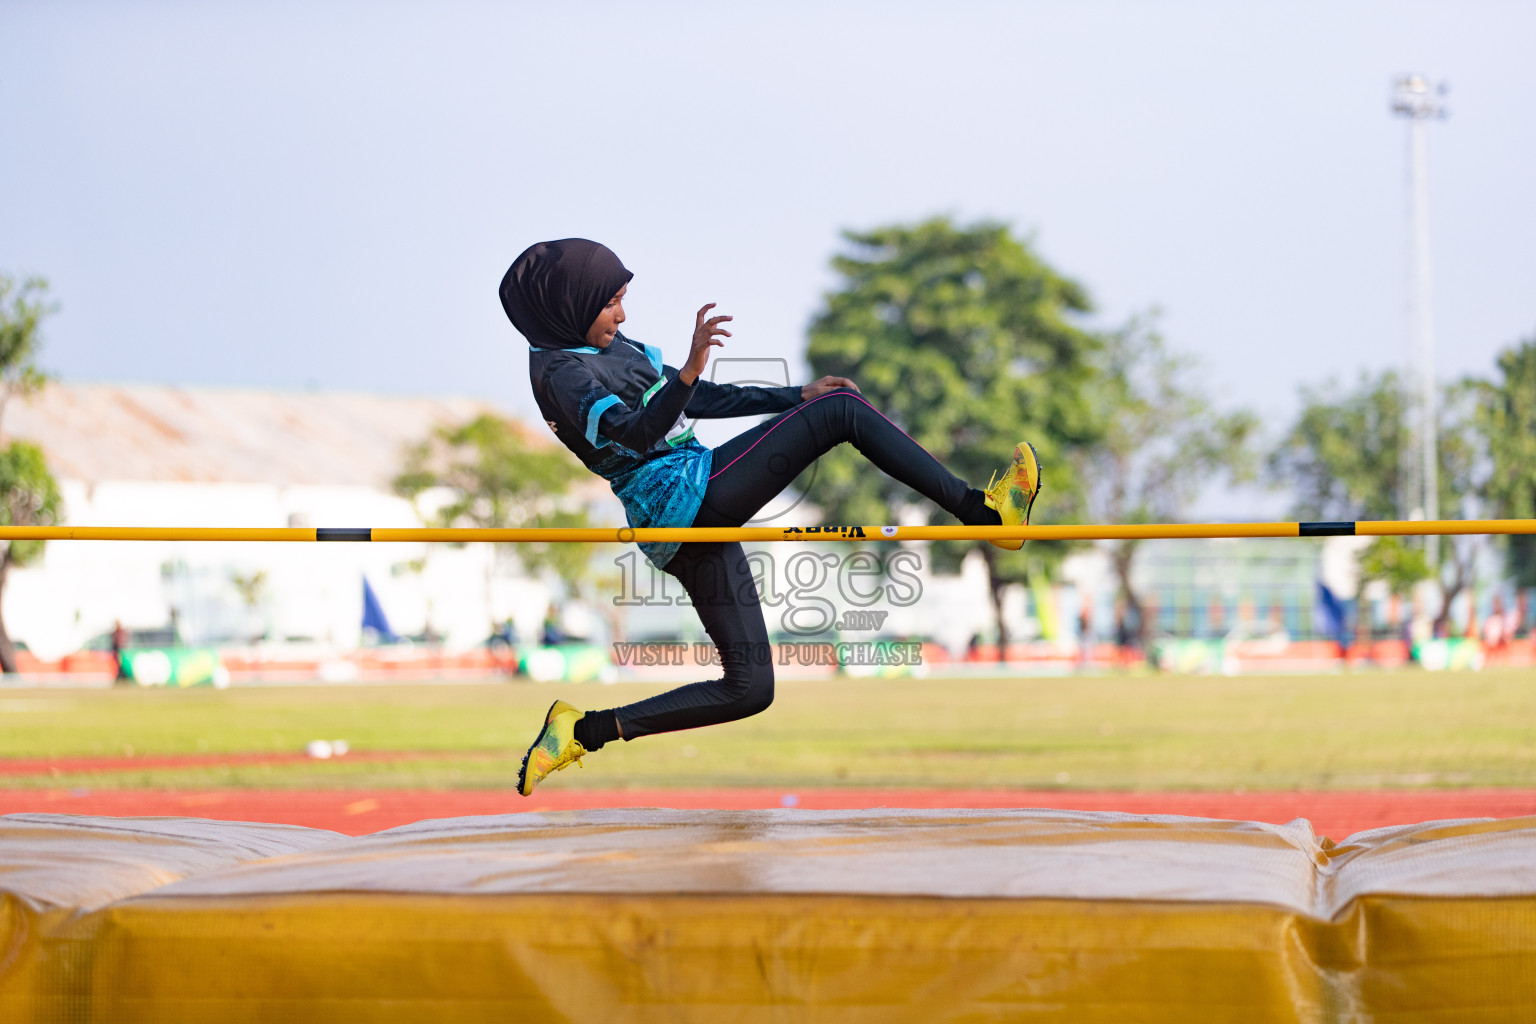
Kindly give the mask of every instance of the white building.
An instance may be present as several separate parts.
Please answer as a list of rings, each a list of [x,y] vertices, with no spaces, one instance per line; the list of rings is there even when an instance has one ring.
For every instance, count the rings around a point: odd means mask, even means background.
[[[136,385],[62,384],[5,411],[5,434],[40,444],[63,490],[67,525],[249,527],[320,526],[414,527],[422,524],[416,508],[389,490],[407,445],[424,439],[434,428],[498,410],[475,400]],[[524,636],[537,632],[551,595],[542,583],[517,576],[514,565],[487,545],[327,544],[67,541],[50,543],[38,565],[13,572],[3,598],[9,632],[46,660],[75,650],[119,621],[129,628],[161,628],[175,619],[185,640],[195,643],[240,643],[264,634],[269,641],[348,651],[360,643],[363,581],[367,577],[397,633],[439,632],[449,647],[466,648],[485,640],[493,623],[513,616]],[[252,607],[235,583],[266,573]],[[604,520],[616,520],[617,504],[601,485],[592,499],[613,505]]]

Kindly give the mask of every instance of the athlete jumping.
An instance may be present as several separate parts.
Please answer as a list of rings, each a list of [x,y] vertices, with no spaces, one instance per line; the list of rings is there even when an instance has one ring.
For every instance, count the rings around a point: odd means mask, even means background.
[[[622,304],[632,275],[609,248],[583,238],[537,243],[518,256],[500,283],[500,298],[509,319],[530,344],[530,379],[539,410],[554,433],[589,469],[608,480],[632,527],[741,527],[823,453],[847,441],[877,468],[939,505],[966,525],[1026,525],[1041,480],[1037,453],[1028,442],[1017,445],[1009,468],[985,490],[971,488],[865,400],[852,380],[828,376],[802,387],[759,388],[718,384],[702,379],[712,347],[723,347],[730,315],[709,316],[713,302],[700,308],[687,357],[679,369],[664,363],[659,349],[629,339],[618,330],[626,319]],[[748,560],[739,542],[639,543],[651,563],[681,581],[719,655],[723,678],[688,685],[618,708],[586,712],[555,700],[519,771],[519,792],[527,797],[546,776],[615,740],[729,722],[762,712],[772,702],[774,685],[768,634]],[[713,450],[695,440],[684,416],[696,419],[778,413]],[[1023,541],[991,541],[1014,551]]]

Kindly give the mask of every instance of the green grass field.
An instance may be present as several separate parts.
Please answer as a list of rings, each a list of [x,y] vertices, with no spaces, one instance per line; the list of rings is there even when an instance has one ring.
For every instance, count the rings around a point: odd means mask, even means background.
[[[777,703],[762,716],[729,725],[610,746],[562,779],[562,785],[606,788],[815,785],[1175,790],[1536,786],[1536,672],[1508,670],[1470,674],[1402,672],[1298,677],[1117,677],[1008,679],[846,680],[780,683]],[[103,772],[0,776],[0,787],[511,788],[521,753],[549,702],[559,696],[585,707],[609,707],[658,691],[657,686],[543,686],[510,683],[490,685],[251,687],[226,690],[0,691],[0,758],[299,751],[310,739],[346,739],[356,751],[431,752],[386,762],[342,759],[294,764],[135,768]]]

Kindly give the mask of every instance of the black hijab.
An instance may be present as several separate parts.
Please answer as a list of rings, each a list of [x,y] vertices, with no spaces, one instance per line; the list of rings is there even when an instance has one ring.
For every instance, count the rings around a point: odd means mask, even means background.
[[[575,238],[538,243],[528,248],[515,260],[501,281],[499,292],[504,311],[515,326],[536,349],[573,349],[587,346],[586,332],[607,303],[633,276],[609,248],[587,239]]]

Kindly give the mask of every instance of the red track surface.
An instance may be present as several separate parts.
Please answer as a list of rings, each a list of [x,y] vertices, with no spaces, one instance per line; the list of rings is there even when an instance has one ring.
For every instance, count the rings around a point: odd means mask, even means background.
[[[1345,792],[1154,793],[1056,791],[815,789],[790,792],[778,789],[645,790],[578,790],[549,785],[527,800],[507,791],[340,791],[225,790],[200,792],[132,790],[0,790],[0,813],[39,812],[121,816],[184,816],[296,824],[358,835],[430,818],[537,811],[624,807],[745,809],[790,806],[811,809],[898,807],[917,808],[1047,808],[1183,815],[1281,823],[1297,818],[1309,818],[1316,832],[1338,840],[1365,829],[1439,819],[1477,817],[1505,818],[1536,815],[1536,790],[1493,789]]]

